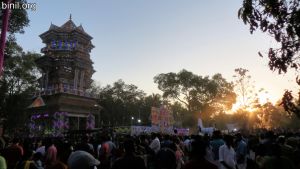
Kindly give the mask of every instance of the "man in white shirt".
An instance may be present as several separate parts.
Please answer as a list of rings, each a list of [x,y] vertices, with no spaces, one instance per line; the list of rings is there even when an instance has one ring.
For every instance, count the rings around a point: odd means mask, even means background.
[[[224,138],[225,144],[220,147],[219,150],[219,160],[221,164],[220,169],[236,169],[236,158],[235,152],[233,148],[233,136],[229,135],[225,135]]]

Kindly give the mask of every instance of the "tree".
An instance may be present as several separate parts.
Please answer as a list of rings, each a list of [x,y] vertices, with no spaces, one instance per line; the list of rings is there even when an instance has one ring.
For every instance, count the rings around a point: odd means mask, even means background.
[[[164,74],[164,73],[158,75],[154,77],[154,82],[158,84],[158,88],[163,92],[163,97],[171,99],[178,101],[185,106],[190,113],[195,113],[206,110],[205,114],[209,117],[214,113],[221,111],[225,111],[226,109],[230,109],[235,100],[236,95],[233,91],[233,84],[228,82],[219,74],[214,75],[212,78],[199,76],[194,74],[193,73],[183,69],[178,73],[174,73],[172,72]]]
[[[251,123],[250,114],[251,116],[250,112],[244,109],[239,109],[234,113],[232,115],[232,123],[237,124],[238,124],[238,126],[242,129],[250,129],[250,121]]]
[[[34,59],[39,55],[34,53],[24,53],[22,49],[16,42],[14,35],[16,33],[24,33],[24,27],[29,26],[29,21],[26,9],[20,9],[16,10],[11,10],[10,18],[8,28],[8,32],[9,34],[7,43],[4,53],[4,59],[6,60],[4,63],[4,75],[0,79],[0,114],[1,118],[5,118],[9,120],[8,127],[15,127],[19,125],[22,120],[25,116],[24,110],[29,99],[32,91],[37,83],[34,75],[37,70],[35,66]],[[0,16],[0,25],[2,28],[2,20],[3,14],[1,11]],[[22,3],[26,3],[26,0],[15,0],[14,2]],[[1,3],[5,1],[1,0]]]
[[[141,111],[143,105],[143,101],[146,94],[136,86],[132,84],[127,84],[122,80],[120,79],[112,85],[108,85],[102,88],[99,94],[100,98],[99,99],[99,103],[103,108],[102,112],[101,117],[104,122],[107,122],[106,125],[110,124],[113,125],[130,125],[131,116],[139,117],[137,116],[143,115]]]
[[[273,37],[276,42],[278,42],[279,46],[278,48],[270,48],[268,52],[269,66],[272,71],[278,71],[278,73],[286,73],[290,69],[294,69],[298,70],[300,65],[299,61],[300,39],[300,5],[299,0],[288,0],[290,1],[282,0],[244,0],[243,5],[238,12],[238,16],[243,20],[245,24],[249,24],[251,34],[258,29],[268,34]],[[287,90],[284,95],[282,100],[282,104],[287,112],[294,113],[300,119],[300,105],[298,101],[293,101],[293,97],[291,91]],[[264,56],[259,52],[260,57]],[[297,79],[297,83],[300,85],[298,78]]]
[[[174,126],[179,127],[190,127],[194,125],[193,123],[194,119],[198,119],[197,118],[196,116],[195,118],[193,114],[188,112],[188,110],[184,107],[183,106],[180,102],[176,101],[174,103],[170,105],[170,109],[172,110],[175,123],[174,122]]]
[[[298,100],[295,101],[293,95],[292,96],[292,91],[288,90],[286,90],[283,96],[282,100],[283,101],[279,104],[282,105],[287,112],[291,114],[293,113],[294,114],[300,119],[300,91],[298,94]],[[300,84],[300,82],[297,78],[297,82],[299,86]]]
[[[24,33],[24,27],[28,26],[29,24],[29,20],[27,12],[27,11],[28,10],[20,8],[22,9],[12,10],[11,9],[11,13],[9,23],[9,27],[8,29],[9,33],[13,34],[16,33]],[[17,2],[21,4],[27,3],[27,1],[25,0],[14,0],[14,3],[18,3]],[[0,13],[0,21],[2,21],[2,13]],[[1,0],[1,3],[5,1]],[[3,23],[0,23],[0,27],[2,24]]]
[[[5,67],[3,76],[0,80],[0,109],[1,117],[7,119],[9,123],[7,123],[7,128],[19,127],[23,124],[27,116],[25,112],[26,107],[30,104],[31,100],[31,96],[33,92],[35,92],[38,87],[38,80],[37,78],[39,73],[34,61],[36,59],[41,56],[38,54],[29,52],[25,53],[19,45],[15,41],[15,39],[9,39],[5,53],[6,59],[4,66]]]
[[[269,62],[269,66],[272,71],[278,70],[279,73],[286,73],[289,68],[293,68],[297,69],[299,66],[299,54],[300,44],[299,40],[300,34],[300,17],[299,0],[292,0],[288,1],[284,0],[244,0],[243,5],[238,12],[238,16],[243,20],[245,24],[249,24],[251,34],[258,29],[271,35],[280,45],[278,49],[270,48],[268,54]],[[260,52],[259,54],[261,57],[262,55]]]
[[[238,68],[233,71],[235,71],[235,75],[233,76],[235,79],[235,90],[239,97],[243,108],[245,108],[249,107],[249,103],[250,104],[253,92],[253,86],[251,83],[251,77],[252,76],[248,75],[249,70],[242,68]]]

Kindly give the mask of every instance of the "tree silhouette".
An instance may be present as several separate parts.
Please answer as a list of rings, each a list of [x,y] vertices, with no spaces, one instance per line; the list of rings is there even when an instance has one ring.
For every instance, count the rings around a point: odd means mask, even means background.
[[[293,69],[298,70],[300,67],[299,53],[300,49],[300,5],[299,0],[288,0],[290,1],[282,0],[244,0],[243,5],[238,12],[238,17],[243,20],[244,24],[249,24],[251,35],[255,30],[260,30],[265,33],[268,33],[279,44],[279,48],[269,48],[268,52],[269,66],[270,70],[274,71],[278,71],[279,74],[286,73],[289,69]],[[282,100],[282,104],[286,111],[295,113],[300,119],[300,106],[299,102],[293,101],[293,97],[291,91],[287,90],[284,95]],[[260,57],[265,56],[259,52]],[[297,83],[300,84],[298,80],[297,79]]]

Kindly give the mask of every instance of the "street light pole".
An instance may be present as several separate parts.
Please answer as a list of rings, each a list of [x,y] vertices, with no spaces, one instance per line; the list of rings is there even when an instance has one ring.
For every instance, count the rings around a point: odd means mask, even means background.
[[[131,120],[131,127],[133,125],[134,117],[132,115]]]

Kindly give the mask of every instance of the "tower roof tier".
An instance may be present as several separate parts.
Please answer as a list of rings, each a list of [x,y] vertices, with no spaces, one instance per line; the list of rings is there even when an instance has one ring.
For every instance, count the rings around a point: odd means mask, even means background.
[[[93,39],[92,38],[90,35],[85,32],[82,26],[83,25],[77,26],[76,26],[74,22],[71,19],[69,20],[61,26],[58,26],[51,23],[49,30],[41,34],[40,37],[43,39],[47,37],[47,35],[51,34],[51,32],[55,32],[55,34],[60,33],[67,33],[76,32],[83,35],[89,40]]]
[[[94,47],[91,41],[92,37],[85,32],[82,26],[76,26],[70,17],[68,21],[61,26],[57,26],[51,23],[49,30],[40,35],[42,40],[45,45],[41,50],[44,55],[40,58],[36,60],[37,66],[41,69],[42,73],[42,78],[40,78],[40,85],[41,91],[47,91],[54,88],[58,90],[58,92],[62,92],[69,89],[71,90],[85,92],[85,90],[89,88],[92,81],[91,77],[95,71],[93,68],[93,62],[91,61],[90,54],[91,51]]]

